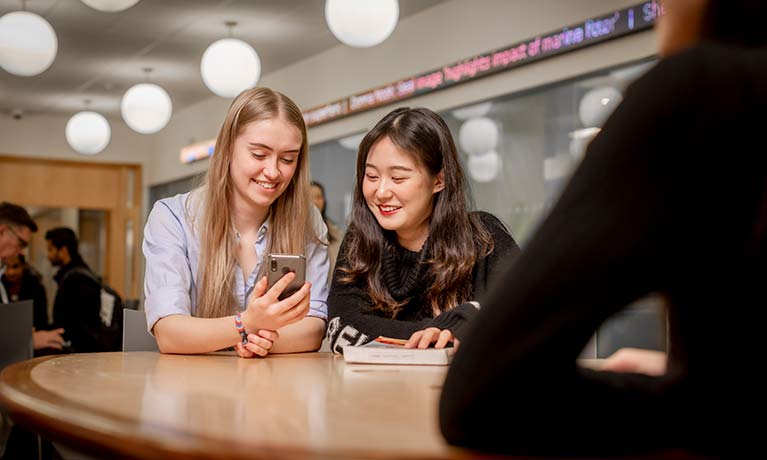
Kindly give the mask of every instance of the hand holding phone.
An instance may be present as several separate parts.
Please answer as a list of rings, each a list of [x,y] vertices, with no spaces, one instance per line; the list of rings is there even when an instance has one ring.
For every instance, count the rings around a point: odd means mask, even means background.
[[[268,254],[266,264],[268,290],[286,274],[290,272],[295,273],[295,277],[282,292],[277,299],[282,300],[287,298],[301,288],[305,282],[305,258],[303,255],[283,254]]]

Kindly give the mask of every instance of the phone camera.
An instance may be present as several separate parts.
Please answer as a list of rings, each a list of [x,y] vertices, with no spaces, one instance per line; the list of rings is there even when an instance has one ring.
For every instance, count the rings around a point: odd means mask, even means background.
[[[271,260],[271,265],[270,265],[272,273],[277,271],[277,261],[275,260]]]

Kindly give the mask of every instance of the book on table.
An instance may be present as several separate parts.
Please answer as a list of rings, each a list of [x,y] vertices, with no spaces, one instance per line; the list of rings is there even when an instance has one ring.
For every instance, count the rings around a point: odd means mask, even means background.
[[[373,364],[431,365],[448,365],[451,361],[456,348],[450,347],[441,349],[431,348],[424,349],[408,348],[404,346],[407,340],[389,338],[381,336],[363,345],[355,346],[343,346],[344,361],[348,363]]]

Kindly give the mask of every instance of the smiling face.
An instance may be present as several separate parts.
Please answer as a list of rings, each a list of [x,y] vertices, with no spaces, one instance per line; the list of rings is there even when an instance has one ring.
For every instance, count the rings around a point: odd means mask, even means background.
[[[365,165],[365,174],[362,184],[362,191],[368,207],[383,229],[396,232],[399,244],[410,250],[416,251],[420,249],[428,236],[428,230],[434,202],[434,194],[442,190],[444,186],[441,175],[433,176],[425,172],[423,168],[415,162],[414,157],[393,144],[388,137],[382,137],[371,147]]]
[[[234,192],[233,197],[236,205],[243,205],[265,212],[281,194],[288,188],[298,166],[298,159],[303,140],[299,129],[280,117],[252,122],[245,126],[234,142],[230,167],[230,174]]]

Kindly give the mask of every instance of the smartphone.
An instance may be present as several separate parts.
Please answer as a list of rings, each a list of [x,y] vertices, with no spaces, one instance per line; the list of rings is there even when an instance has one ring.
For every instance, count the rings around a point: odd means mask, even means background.
[[[295,277],[279,296],[279,301],[291,295],[301,288],[305,282],[305,258],[303,255],[283,254],[267,254],[267,276],[268,288],[270,288],[287,273],[291,272],[295,272]]]

